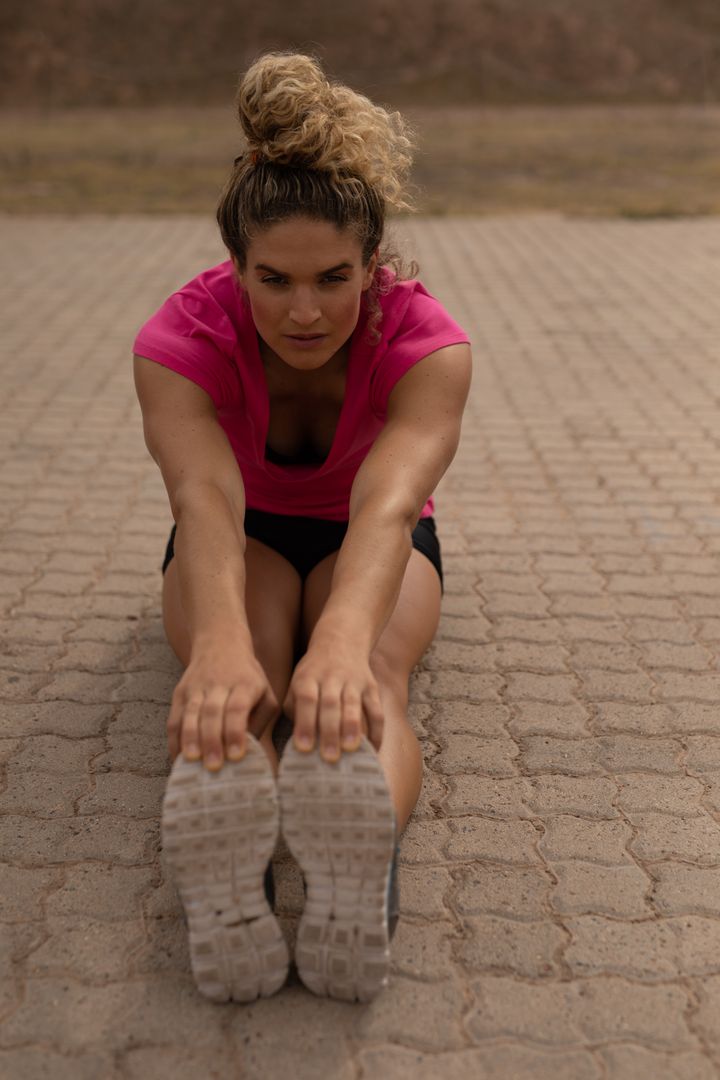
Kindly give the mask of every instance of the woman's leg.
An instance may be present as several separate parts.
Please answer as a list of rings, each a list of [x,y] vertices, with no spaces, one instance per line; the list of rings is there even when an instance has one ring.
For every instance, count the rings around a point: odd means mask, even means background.
[[[253,538],[248,538],[245,557],[246,569],[246,611],[256,656],[264,670],[278,702],[283,703],[293,670],[294,653],[300,618],[302,584],[297,571],[275,551]],[[190,639],[182,609],[176,563],[174,558],[168,565],[163,582],[163,618],[168,641],[181,663],[187,665],[190,653]],[[272,742],[273,721],[267,727],[260,740],[276,772],[277,755]]]
[[[385,716],[384,732],[379,754],[394,803],[399,833],[403,830],[419,796],[422,780],[422,755],[418,741],[407,719],[409,676],[435,636],[440,616],[441,590],[438,574],[429,559],[413,548],[396,606],[371,656],[371,667],[378,682]],[[308,639],[329,596],[333,570],[337,556],[335,552],[316,566],[306,580],[303,601],[303,628]]]

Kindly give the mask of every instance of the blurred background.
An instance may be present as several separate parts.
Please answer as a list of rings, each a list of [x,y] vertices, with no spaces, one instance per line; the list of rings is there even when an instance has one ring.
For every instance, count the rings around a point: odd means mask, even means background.
[[[415,0],[411,7],[392,0],[367,0],[358,6],[324,0],[202,0],[3,0],[0,18],[0,211],[15,213],[211,213],[240,139],[232,103],[238,75],[261,50],[295,48],[319,55],[329,73],[386,104],[404,110],[416,130],[419,146],[415,173],[419,210],[436,214],[503,213],[530,210],[646,218],[720,213],[720,0]]]

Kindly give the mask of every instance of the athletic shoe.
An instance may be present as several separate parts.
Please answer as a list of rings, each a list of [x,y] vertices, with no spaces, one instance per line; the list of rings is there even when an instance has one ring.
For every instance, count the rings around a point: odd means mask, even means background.
[[[279,781],[283,834],[307,884],[306,904],[298,929],[295,959],[301,980],[313,993],[347,1001],[369,1001],[387,984],[389,968],[389,903],[395,840],[395,821],[392,801],[379,758],[365,737],[357,751],[343,753],[337,763],[327,763],[316,750],[302,753],[289,741],[280,764]]]
[[[180,755],[173,765],[163,804],[162,834],[164,852],[173,871],[187,917],[193,975],[201,993],[215,1001],[249,1001],[275,993],[286,981],[289,959],[287,945],[267,898],[269,878],[267,869],[279,833],[279,811],[276,785],[267,757],[255,739],[248,734],[248,751],[241,761],[225,763],[220,771],[211,773],[199,762],[188,762]]]

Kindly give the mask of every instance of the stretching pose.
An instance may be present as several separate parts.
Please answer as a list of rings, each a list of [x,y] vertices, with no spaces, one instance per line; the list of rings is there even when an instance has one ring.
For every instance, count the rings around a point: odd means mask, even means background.
[[[225,187],[216,216],[230,259],[199,274],[169,298],[140,331],[135,342],[135,377],[148,449],[162,471],[175,523],[164,560],[163,611],[167,639],[185,668],[173,696],[167,729],[173,765],[163,811],[163,847],[177,879],[188,918],[194,976],[202,993],[217,1000],[247,1000],[276,991],[288,975],[288,950],[272,910],[273,884],[269,865],[280,826],[305,878],[306,902],[294,954],[301,980],[314,992],[348,1000],[368,1000],[386,983],[396,904],[396,845],[420,793],[423,757],[407,716],[409,676],[437,631],[443,577],[431,495],[455,454],[472,368],[467,336],[426,289],[382,249],[386,209],[407,208],[402,186],[411,158],[402,119],[326,78],[315,60],[297,53],[261,56],[240,82],[238,108],[246,145]],[[271,732],[282,713],[294,726],[279,767]]]

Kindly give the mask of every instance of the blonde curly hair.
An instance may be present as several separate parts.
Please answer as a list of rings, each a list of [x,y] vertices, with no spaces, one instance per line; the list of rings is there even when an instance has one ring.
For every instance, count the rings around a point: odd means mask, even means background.
[[[327,78],[317,60],[301,53],[269,53],[260,57],[241,78],[235,101],[245,140],[244,152],[238,157],[219,200],[217,219],[224,244],[240,268],[245,269],[248,244],[256,231],[297,215],[333,222],[339,228],[352,228],[360,241],[364,266],[382,245],[387,210],[406,211],[413,209],[407,191],[407,179],[412,160],[412,138],[401,115],[373,104],[367,97]],[[391,251],[381,251],[379,267],[391,267],[397,278],[407,276],[401,257]],[[370,295],[371,323],[375,329],[380,313],[376,293],[386,287],[386,277],[378,273]]]

